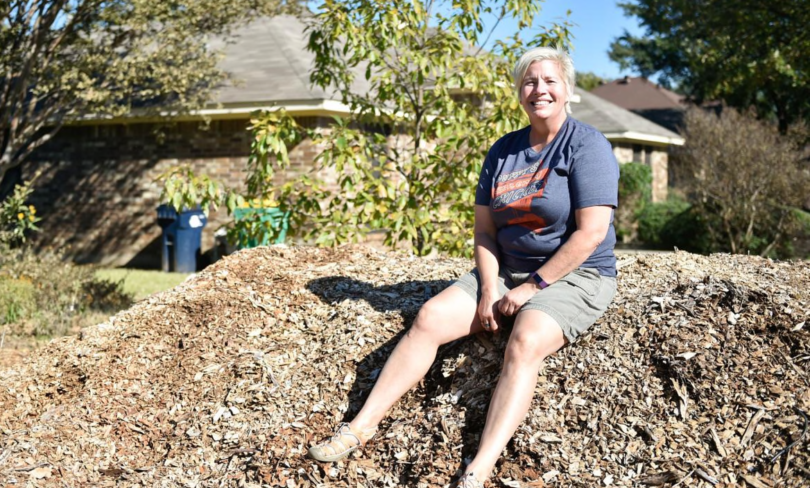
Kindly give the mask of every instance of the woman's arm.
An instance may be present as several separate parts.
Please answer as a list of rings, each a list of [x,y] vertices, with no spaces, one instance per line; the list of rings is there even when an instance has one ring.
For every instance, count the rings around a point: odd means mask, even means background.
[[[575,210],[576,229],[570,237],[548,261],[538,270],[538,274],[549,284],[553,283],[569,273],[586,261],[602,242],[606,236],[610,226],[612,207],[608,206],[594,206]]]
[[[593,206],[575,210],[576,229],[565,243],[536,271],[546,282],[550,284],[558,280],[578,267],[589,258],[605,238],[610,226],[612,207],[608,206]],[[506,316],[515,314],[540,288],[532,279],[523,284],[512,289],[500,300],[499,311]]]
[[[488,205],[475,205],[474,244],[474,256],[481,283],[481,290],[482,296],[478,306],[478,317],[482,324],[490,323],[490,330],[494,331],[498,329],[500,317],[497,307],[499,297],[498,286],[499,263],[496,236],[497,230]]]

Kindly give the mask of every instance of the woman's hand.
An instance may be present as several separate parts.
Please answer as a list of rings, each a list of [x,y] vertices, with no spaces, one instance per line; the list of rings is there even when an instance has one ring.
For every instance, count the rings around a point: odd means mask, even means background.
[[[516,314],[520,309],[539,289],[532,283],[527,282],[508,291],[501,299],[499,303],[499,309],[500,313],[506,316],[511,316]]]
[[[500,313],[498,310],[499,297],[497,293],[488,293],[484,292],[479,302],[478,309],[478,316],[481,324],[484,329],[491,332],[496,332],[500,327]]]

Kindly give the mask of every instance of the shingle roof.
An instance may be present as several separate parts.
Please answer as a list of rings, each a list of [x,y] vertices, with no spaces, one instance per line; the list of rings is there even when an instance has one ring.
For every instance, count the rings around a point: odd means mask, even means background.
[[[338,102],[340,97],[309,84],[309,75],[314,63],[314,55],[306,49],[308,37],[304,30],[304,23],[299,19],[290,15],[259,19],[241,28],[233,42],[226,45],[220,67],[231,75],[237,82],[228,84],[219,91],[215,101],[226,107],[241,107],[246,110],[272,104],[285,105],[289,108],[306,105],[311,107],[326,102]],[[682,140],[678,135],[631,112],[587,92],[579,92],[580,101],[572,106],[576,118],[593,126],[612,138],[645,138],[653,142],[679,144]],[[362,73],[357,74],[354,89],[361,94],[369,90]],[[223,44],[219,41],[210,43],[213,48],[222,48]]]
[[[577,90],[580,99],[579,103],[572,103],[572,111],[575,118],[591,125],[611,139],[635,138],[639,135],[646,135],[651,142],[657,142],[673,144],[682,144],[683,140],[679,135],[636,114],[587,91]]]
[[[632,111],[645,118],[672,131],[678,131],[682,124],[685,105],[682,96],[664,88],[642,77],[626,77],[601,85],[593,89],[592,93],[619,106]]]
[[[314,55],[306,49],[308,39],[303,21],[293,16],[282,15],[270,18],[260,18],[239,29],[232,42],[225,44],[221,41],[212,41],[211,47],[217,49],[224,47],[224,56],[219,67],[230,74],[236,83],[228,83],[219,91],[215,101],[227,105],[253,104],[257,105],[276,102],[338,100],[339,96],[328,93],[321,88],[312,86],[309,81],[309,74],[314,64]],[[368,89],[361,72],[355,82],[355,89],[362,92]]]
[[[682,101],[683,97],[642,77],[625,77],[596,87],[590,92],[626,109],[631,110],[664,109],[684,108]]]

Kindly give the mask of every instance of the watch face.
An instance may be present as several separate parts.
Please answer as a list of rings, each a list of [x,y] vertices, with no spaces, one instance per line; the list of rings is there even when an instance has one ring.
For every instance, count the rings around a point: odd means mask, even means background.
[[[542,285],[542,281],[543,281],[542,277],[536,272],[533,272],[531,276],[533,279],[538,285]]]

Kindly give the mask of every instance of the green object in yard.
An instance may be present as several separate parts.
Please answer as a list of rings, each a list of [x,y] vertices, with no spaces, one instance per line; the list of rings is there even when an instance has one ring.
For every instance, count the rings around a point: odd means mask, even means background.
[[[274,244],[280,244],[285,241],[289,223],[289,211],[285,212],[275,207],[266,207],[262,208],[247,207],[234,209],[234,215],[237,244],[239,248],[249,248]]]

